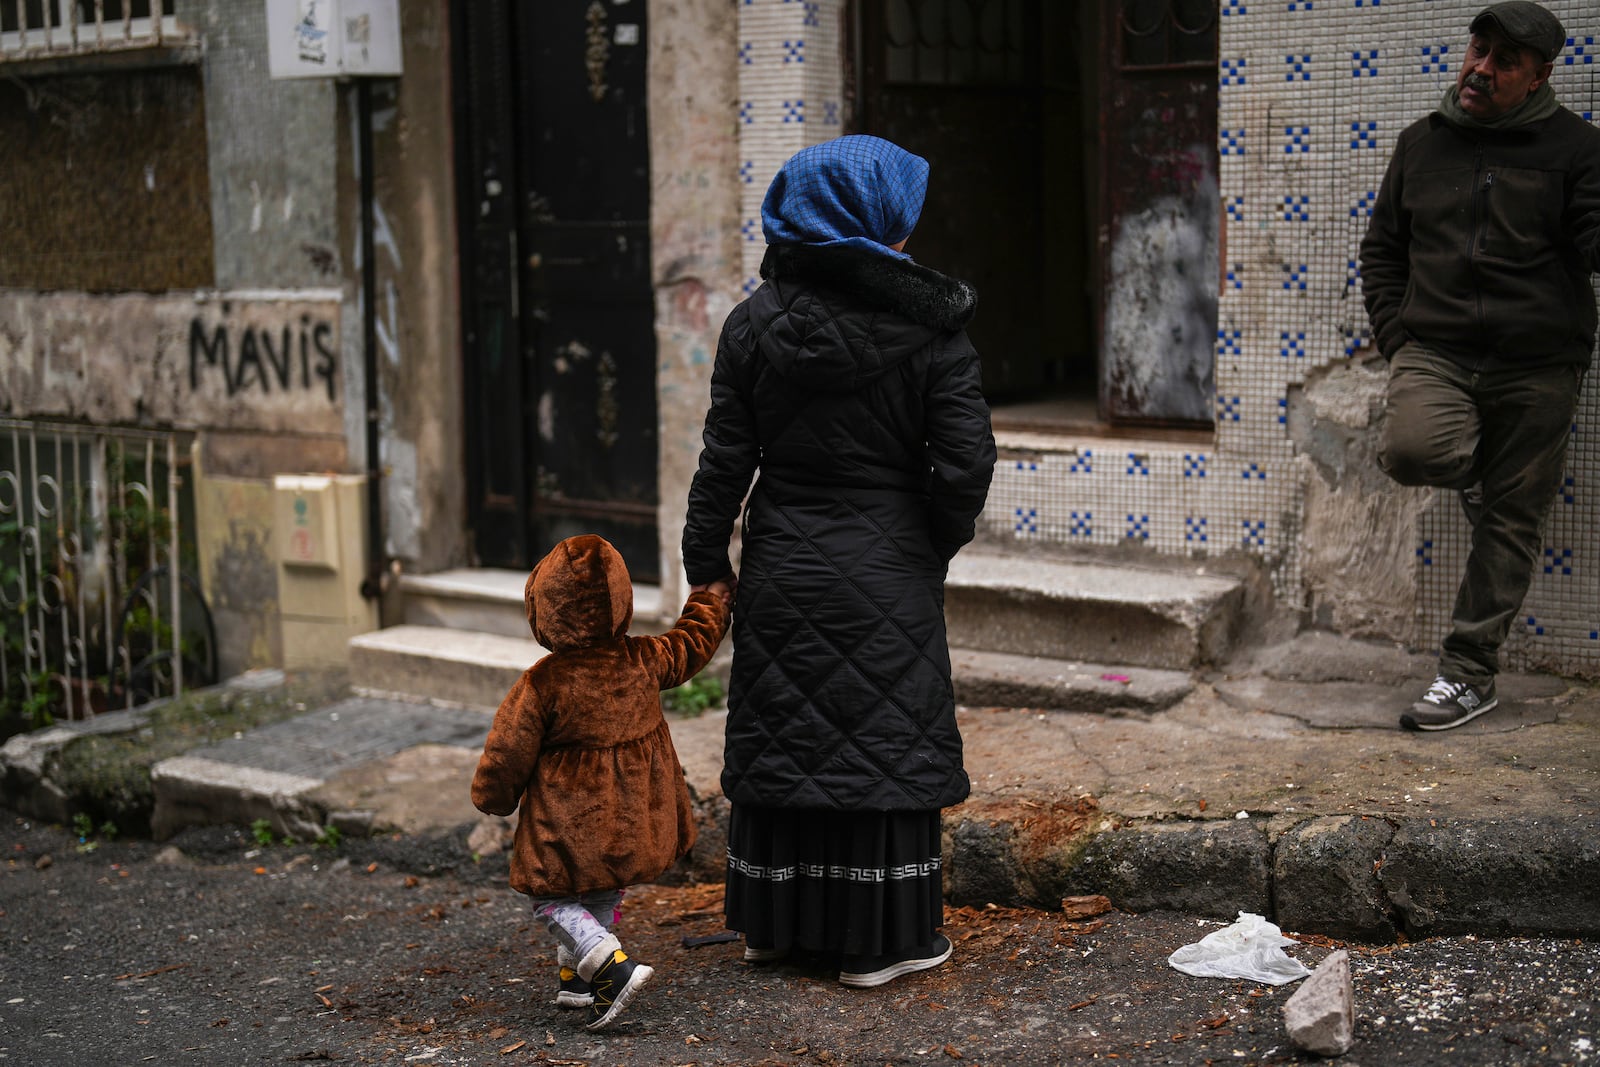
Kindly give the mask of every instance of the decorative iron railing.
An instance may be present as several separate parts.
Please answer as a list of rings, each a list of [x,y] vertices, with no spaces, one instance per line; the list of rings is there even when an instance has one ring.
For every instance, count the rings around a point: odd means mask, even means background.
[[[34,727],[58,717],[84,718],[106,709],[128,707],[216,680],[216,643],[210,615],[193,574],[192,490],[184,476],[189,453],[177,434],[0,419],[0,694],[1,711]]]
[[[139,48],[190,44],[192,37],[181,30],[173,14],[175,0],[0,0],[0,65],[6,61],[92,54]]]

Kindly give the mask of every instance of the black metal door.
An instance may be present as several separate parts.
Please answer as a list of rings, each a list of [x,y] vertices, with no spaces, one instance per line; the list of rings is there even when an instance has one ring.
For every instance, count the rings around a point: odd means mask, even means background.
[[[628,0],[582,3],[519,5],[506,9],[496,44],[506,53],[511,84],[504,126],[509,170],[491,199],[487,173],[476,176],[485,193],[470,224],[496,231],[470,277],[478,282],[495,271],[487,262],[503,253],[514,280],[507,298],[512,329],[478,339],[476,403],[486,424],[475,436],[489,447],[519,450],[521,471],[510,462],[489,463],[495,476],[520,477],[508,498],[522,513],[520,552],[501,542],[494,557],[483,534],[499,528],[489,509],[500,499],[487,479],[477,499],[487,521],[479,534],[484,562],[524,566],[564,536],[597,532],[616,544],[637,580],[658,580],[655,351],[648,231],[649,188],[645,4]],[[492,123],[471,123],[474,135],[498,146],[501,129]],[[494,306],[493,295],[468,301],[479,308]]]

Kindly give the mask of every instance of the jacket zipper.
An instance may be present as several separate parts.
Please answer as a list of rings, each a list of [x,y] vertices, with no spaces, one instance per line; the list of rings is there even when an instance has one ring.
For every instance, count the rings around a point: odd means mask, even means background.
[[[1481,144],[1475,151],[1474,180],[1476,188],[1473,225],[1469,238],[1468,254],[1469,270],[1475,278],[1473,286],[1477,328],[1480,332],[1485,329],[1485,320],[1481,285],[1477,284],[1475,264],[1476,251],[1485,250],[1486,238],[1487,198],[1493,182],[1493,172],[1489,171],[1484,179],[1479,183],[1478,176],[1483,173],[1483,150]]]

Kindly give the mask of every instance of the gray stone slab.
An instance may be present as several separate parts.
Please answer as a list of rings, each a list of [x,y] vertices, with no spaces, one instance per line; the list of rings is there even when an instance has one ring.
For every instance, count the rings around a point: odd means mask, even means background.
[[[1543,818],[1495,820],[1410,820],[1402,823],[1389,843],[1379,879],[1412,937],[1458,934],[1528,934],[1594,936],[1600,929],[1600,817],[1551,815]]]
[[[417,745],[438,744],[480,749],[492,719],[480,710],[366,697],[354,697],[293,719],[253,730],[246,735],[195,751],[192,755],[222,763],[323,780],[367,761],[381,759]]]
[[[1292,717],[1307,725],[1323,729],[1393,729],[1401,716],[1421,694],[1430,680],[1412,680],[1408,686],[1342,681],[1317,682],[1285,681],[1263,676],[1223,679],[1213,682],[1216,693],[1235,708],[1250,711],[1267,711]],[[1557,699],[1568,688],[1562,680],[1544,676],[1503,675],[1497,682],[1500,707],[1450,732],[1458,736],[1509,732],[1556,721],[1562,706]]]
[[[1394,834],[1394,827],[1385,819],[1342,814],[1308,820],[1279,835],[1273,846],[1273,897],[1276,920],[1284,930],[1310,931],[1367,942],[1391,942],[1398,930],[1391,904],[1378,878],[1386,847]]]
[[[969,706],[1106,711],[1129,709],[1160,711],[1177,703],[1191,692],[1195,683],[1189,672],[1146,667],[1107,665],[961,648],[951,648],[952,677],[958,702]]]

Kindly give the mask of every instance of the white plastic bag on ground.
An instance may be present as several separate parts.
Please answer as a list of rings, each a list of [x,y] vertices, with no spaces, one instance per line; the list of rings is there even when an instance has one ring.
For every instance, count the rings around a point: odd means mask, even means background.
[[[1284,937],[1276,925],[1253,913],[1240,912],[1236,922],[1172,953],[1167,961],[1175,969],[1194,976],[1243,979],[1275,985],[1280,985],[1303,978],[1312,973],[1309,969],[1283,952],[1281,947],[1294,943],[1292,939]]]

